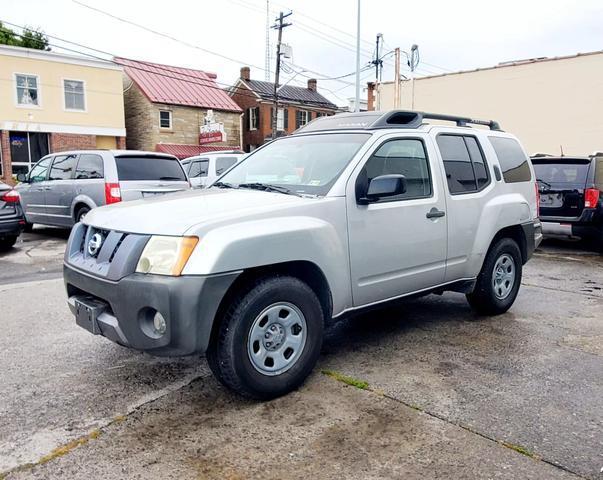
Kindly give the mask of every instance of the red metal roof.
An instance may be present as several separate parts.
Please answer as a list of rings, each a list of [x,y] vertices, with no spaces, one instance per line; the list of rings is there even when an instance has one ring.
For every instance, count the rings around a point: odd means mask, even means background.
[[[135,82],[145,95],[151,102],[158,103],[199,107],[211,109],[241,112],[240,108],[225,91],[216,84],[217,74],[191,69],[115,57],[114,61],[123,66],[125,72],[131,80]]]
[[[173,155],[180,159],[182,159],[202,154],[208,152],[223,150],[236,150],[240,147],[224,146],[196,145],[192,144],[172,144],[160,143],[156,145],[156,151]]]

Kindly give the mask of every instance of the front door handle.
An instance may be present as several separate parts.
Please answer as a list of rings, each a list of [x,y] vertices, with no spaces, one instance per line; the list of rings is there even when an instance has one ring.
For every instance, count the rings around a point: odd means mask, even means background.
[[[433,207],[426,215],[426,217],[429,219],[444,217],[445,216],[445,212],[437,209],[437,208]]]

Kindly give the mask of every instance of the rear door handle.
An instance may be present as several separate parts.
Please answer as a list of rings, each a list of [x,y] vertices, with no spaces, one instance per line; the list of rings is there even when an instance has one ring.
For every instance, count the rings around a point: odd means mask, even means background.
[[[426,215],[426,216],[428,219],[444,217],[445,216],[445,212],[437,209],[437,208],[433,207]]]

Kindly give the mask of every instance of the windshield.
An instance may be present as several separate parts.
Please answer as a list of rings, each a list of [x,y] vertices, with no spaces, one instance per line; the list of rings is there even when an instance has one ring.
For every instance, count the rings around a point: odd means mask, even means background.
[[[589,168],[589,163],[579,162],[574,163],[566,162],[542,163],[533,162],[534,168],[538,181],[550,184],[568,184],[584,186],[586,182]]]
[[[258,183],[285,187],[295,193],[322,196],[326,194],[346,166],[371,135],[367,133],[340,133],[305,136],[292,136],[279,139],[252,153],[219,180],[223,184],[240,185]]]

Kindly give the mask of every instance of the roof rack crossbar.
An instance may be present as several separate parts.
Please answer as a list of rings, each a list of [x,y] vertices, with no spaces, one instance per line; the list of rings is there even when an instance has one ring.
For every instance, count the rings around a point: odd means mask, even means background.
[[[425,112],[421,112],[420,115],[425,119],[429,119],[449,121],[455,122],[457,126],[466,126],[469,124],[488,126],[490,130],[501,130],[500,126],[498,122],[493,120],[483,120],[457,116],[452,115],[429,113]]]

